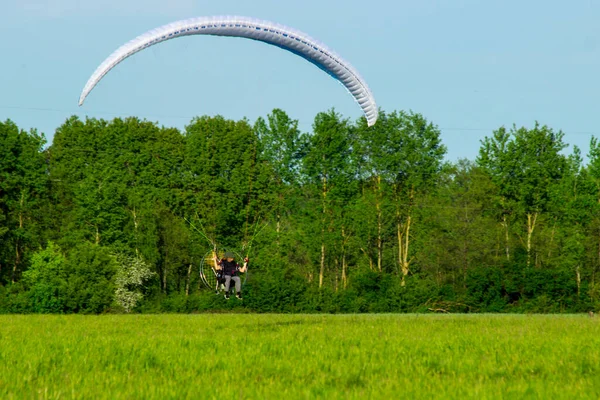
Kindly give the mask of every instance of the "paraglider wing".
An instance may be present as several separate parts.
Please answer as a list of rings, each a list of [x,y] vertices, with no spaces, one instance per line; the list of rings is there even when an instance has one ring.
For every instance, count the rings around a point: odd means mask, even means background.
[[[80,107],[87,96],[96,85],[109,71],[126,58],[152,45],[174,38],[191,35],[209,35],[242,37],[267,43],[289,51],[304,58],[325,71],[345,86],[363,110],[369,126],[375,125],[378,115],[378,110],[373,96],[365,81],[351,65],[323,44],[303,33],[288,27],[278,24],[246,17],[232,16],[222,17],[203,17],[177,21],[152,30],[141,35],[120,47],[103,62],[90,77],[81,94],[79,102]]]

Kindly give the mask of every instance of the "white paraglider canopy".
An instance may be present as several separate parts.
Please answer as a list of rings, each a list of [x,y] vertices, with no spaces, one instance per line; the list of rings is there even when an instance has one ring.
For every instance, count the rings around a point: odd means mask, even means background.
[[[120,47],[103,62],[90,77],[81,94],[78,104],[81,106],[90,92],[109,71],[126,58],[148,47],[161,42],[178,37],[192,35],[204,35],[231,36],[252,39],[280,47],[304,58],[328,73],[342,84],[352,95],[363,111],[369,126],[374,125],[378,117],[378,110],[373,96],[365,81],[354,68],[337,54],[322,43],[297,30],[278,24],[246,17],[234,16],[218,16],[216,17],[201,17],[178,21],[163,26],[149,31],[141,35]]]

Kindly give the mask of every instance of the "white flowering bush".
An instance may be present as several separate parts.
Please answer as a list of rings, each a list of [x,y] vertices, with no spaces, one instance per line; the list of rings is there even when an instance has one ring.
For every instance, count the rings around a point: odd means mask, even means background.
[[[119,266],[115,281],[115,301],[128,313],[132,310],[143,297],[141,290],[145,281],[156,275],[151,270],[148,264],[140,257],[131,257],[122,255],[117,257]]]

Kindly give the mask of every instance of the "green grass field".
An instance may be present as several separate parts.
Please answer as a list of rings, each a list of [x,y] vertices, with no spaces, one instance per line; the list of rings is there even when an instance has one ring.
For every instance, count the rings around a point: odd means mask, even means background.
[[[152,399],[219,398],[243,399],[300,398],[542,398],[547,399],[600,398],[600,319],[586,316],[424,315],[257,315],[213,314],[209,315],[0,316],[0,398],[5,399]]]

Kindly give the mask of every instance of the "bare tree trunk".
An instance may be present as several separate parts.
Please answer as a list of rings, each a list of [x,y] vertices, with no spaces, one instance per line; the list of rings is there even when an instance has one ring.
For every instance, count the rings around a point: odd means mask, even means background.
[[[580,296],[581,280],[580,269],[579,264],[576,268],[576,274],[577,290],[577,294],[578,298]]]
[[[397,211],[397,229],[398,251],[398,265],[401,269],[403,257],[403,238],[401,224],[400,220],[399,211]]]
[[[185,293],[186,291],[186,296],[189,296],[190,282],[191,278],[192,266],[194,264],[190,263],[188,267],[186,282],[186,286]]]
[[[280,244],[280,237],[281,221],[281,217],[278,211],[276,218],[277,218],[276,229],[276,244],[279,254]]]
[[[19,242],[18,238],[15,245],[15,249],[16,255],[15,260],[13,266],[12,274],[11,278],[11,282],[14,283],[16,282],[16,274],[17,276],[18,267],[21,261],[21,258],[19,248]]]
[[[528,219],[527,226],[527,264],[528,268],[530,266],[531,252],[531,241],[533,232],[535,228],[538,213],[528,213],[527,216],[527,221]]]
[[[368,252],[363,248],[361,247],[360,249],[367,257],[369,261],[369,266],[371,271],[375,270],[374,269],[374,263],[372,258]]]
[[[323,284],[324,277],[325,261],[325,246],[324,242],[322,242],[321,251],[320,269],[319,276],[319,288],[322,288]]]
[[[507,220],[506,215],[504,215],[503,218],[502,226],[504,227],[505,235],[505,253],[508,261],[509,259],[510,261],[510,257],[509,238],[508,224]]]
[[[397,229],[399,252],[399,264],[402,275],[401,285],[404,286],[406,277],[409,273],[411,260],[408,259],[410,240],[410,232],[412,220],[411,214],[414,197],[414,192],[412,188],[409,194],[409,208],[404,226],[403,227],[398,217],[397,225]]]
[[[342,284],[344,289],[348,288],[347,287],[347,271],[346,258],[345,253],[342,257]]]
[[[327,178],[323,176],[322,189],[322,210],[321,233],[321,243],[322,241],[321,250],[321,255],[319,277],[319,288],[322,288],[323,284],[325,265],[325,251],[326,253],[325,244],[325,233],[326,211],[326,207],[327,185]]]
[[[411,216],[410,213],[406,218],[404,226],[402,224],[399,220],[397,224],[397,229],[399,252],[399,264],[401,275],[402,282],[401,285],[404,286],[405,284],[405,278],[409,272],[411,259],[410,261],[408,257],[410,240]]]
[[[410,232],[411,224],[411,215],[409,214],[406,220],[406,228],[404,236],[404,247],[402,265],[401,264],[402,270],[402,286],[406,285],[405,284],[405,279],[409,272],[409,266],[410,262],[408,258]]]

